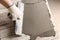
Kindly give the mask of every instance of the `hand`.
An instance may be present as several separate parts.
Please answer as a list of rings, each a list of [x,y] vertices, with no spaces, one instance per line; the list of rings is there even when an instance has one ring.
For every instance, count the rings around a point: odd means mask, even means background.
[[[12,12],[12,20],[14,21],[20,19],[20,15],[21,13],[19,9],[17,8],[16,10]]]
[[[19,10],[19,8],[14,5],[12,5],[9,9],[9,10],[12,15],[12,19],[13,21],[21,18],[21,14],[23,13]]]

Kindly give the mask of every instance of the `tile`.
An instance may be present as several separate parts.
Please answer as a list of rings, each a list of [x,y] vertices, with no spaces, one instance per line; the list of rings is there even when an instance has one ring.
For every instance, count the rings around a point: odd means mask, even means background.
[[[15,36],[14,34],[14,36],[4,37],[6,38],[1,38],[1,40],[29,40],[30,38],[31,37],[27,35],[23,35],[22,37]]]
[[[7,36],[15,34],[14,33],[14,29],[16,28],[12,27],[11,28],[0,30],[0,38],[6,37]]]

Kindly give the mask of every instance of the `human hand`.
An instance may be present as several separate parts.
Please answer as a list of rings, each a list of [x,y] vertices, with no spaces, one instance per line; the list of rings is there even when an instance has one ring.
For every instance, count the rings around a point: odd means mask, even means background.
[[[21,18],[23,16],[21,15],[22,13],[19,9],[19,8],[14,5],[13,6],[9,8],[9,10],[12,15],[12,19],[13,21]]]

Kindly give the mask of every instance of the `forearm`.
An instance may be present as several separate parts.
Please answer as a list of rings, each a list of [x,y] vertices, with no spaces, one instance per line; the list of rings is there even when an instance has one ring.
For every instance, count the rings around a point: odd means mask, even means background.
[[[6,7],[7,8],[11,6],[13,4],[11,0],[0,0],[0,3]]]
[[[19,18],[20,14],[18,17],[18,13],[20,13],[20,11],[18,7],[17,8],[15,4],[12,4],[14,3],[10,0],[0,0],[0,3],[6,7],[12,15],[13,16],[12,20],[14,21],[18,19],[16,18]]]

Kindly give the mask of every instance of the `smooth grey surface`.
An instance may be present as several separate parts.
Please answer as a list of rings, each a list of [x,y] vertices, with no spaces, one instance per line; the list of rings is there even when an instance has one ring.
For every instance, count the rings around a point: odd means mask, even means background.
[[[32,37],[35,37],[43,33],[43,36],[46,31],[48,36],[52,36],[55,35],[54,27],[51,21],[49,16],[49,12],[45,3],[45,1],[42,1],[38,3],[36,2],[36,3],[25,3],[25,6],[24,7],[26,8],[24,9],[24,20],[23,20],[23,33],[31,35]],[[52,30],[53,29],[53,33],[50,33],[51,35],[48,35],[48,32],[47,31]],[[52,34],[54,34],[52,35]],[[23,0],[24,1],[24,0]],[[28,1],[27,1],[28,2]],[[45,36],[46,36],[46,35]]]

